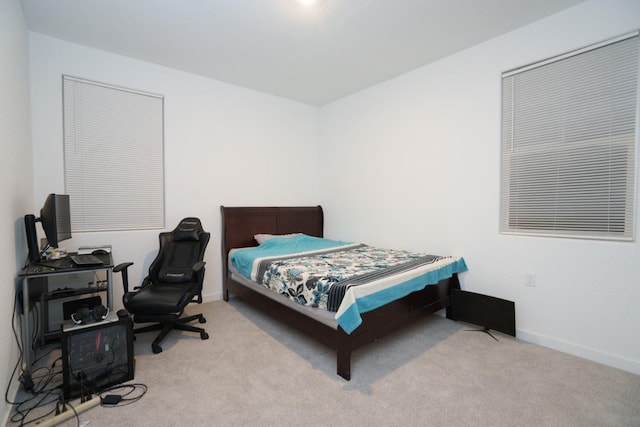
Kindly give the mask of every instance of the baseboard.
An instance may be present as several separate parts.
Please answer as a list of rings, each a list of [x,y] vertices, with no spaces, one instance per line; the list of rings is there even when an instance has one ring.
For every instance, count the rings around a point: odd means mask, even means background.
[[[218,292],[220,293],[214,293],[204,294],[202,295],[203,301],[203,303],[211,302],[216,301],[223,299],[223,295],[222,292]]]
[[[640,361],[632,360],[577,344],[521,329],[516,329],[516,338],[523,341],[539,345],[599,363],[629,372],[640,376]],[[435,314],[445,317],[445,312],[443,310]]]
[[[18,380],[17,375],[14,375],[13,380],[10,385],[10,387],[7,393],[8,398],[12,402],[16,402],[17,400],[20,384]],[[9,422],[11,414],[14,408],[14,405],[7,403],[6,404],[7,411],[3,414],[5,415],[0,419],[0,426],[8,426],[12,424]]]
[[[640,361],[631,360],[613,354],[607,353],[591,348],[579,345],[575,343],[565,341],[540,334],[520,329],[517,329],[516,336],[520,340],[539,345],[556,350],[579,357],[609,366],[635,374],[640,375]]]

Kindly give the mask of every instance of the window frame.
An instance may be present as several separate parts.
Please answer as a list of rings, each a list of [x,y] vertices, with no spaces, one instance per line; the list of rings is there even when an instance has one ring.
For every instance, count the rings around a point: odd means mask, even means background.
[[[500,204],[500,234],[589,239],[635,241],[638,180],[638,111],[640,31],[631,33],[502,73],[502,112]],[[629,73],[625,75],[616,67],[603,61],[603,55],[610,54],[629,61]],[[633,84],[632,99],[619,88],[628,81]],[[613,83],[610,91],[598,90],[608,76]],[[620,105],[628,109],[622,112],[609,108],[608,101],[615,107]],[[600,63],[614,70],[607,75]],[[553,161],[559,164],[544,170]],[[567,86],[558,85],[554,77]],[[628,129],[630,120],[634,127]],[[612,52],[606,48],[619,49]]]

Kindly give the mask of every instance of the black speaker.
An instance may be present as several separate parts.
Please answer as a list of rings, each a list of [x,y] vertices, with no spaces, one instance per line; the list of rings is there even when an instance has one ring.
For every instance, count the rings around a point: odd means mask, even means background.
[[[134,378],[133,331],[133,323],[129,316],[119,317],[114,313],[109,313],[103,321],[81,325],[77,325],[72,322],[66,322],[63,328],[61,337],[63,366],[63,394],[66,399],[98,393],[108,387],[130,380]]]

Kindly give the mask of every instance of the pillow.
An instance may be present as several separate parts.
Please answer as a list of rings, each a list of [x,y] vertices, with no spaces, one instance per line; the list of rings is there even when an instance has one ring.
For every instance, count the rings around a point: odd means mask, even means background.
[[[301,233],[291,233],[289,234],[283,234],[279,235],[271,234],[258,234],[254,235],[254,238],[258,244],[261,244],[272,238],[291,238],[303,234]]]
[[[200,234],[203,230],[199,219],[195,218],[184,218],[179,224],[173,232],[174,236],[173,237],[174,241],[198,241],[200,237]]]
[[[174,241],[198,241],[199,239],[200,230],[195,228],[187,228],[174,231]]]

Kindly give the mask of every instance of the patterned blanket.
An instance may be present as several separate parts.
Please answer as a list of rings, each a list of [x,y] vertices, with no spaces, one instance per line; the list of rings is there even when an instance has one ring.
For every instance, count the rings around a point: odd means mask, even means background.
[[[430,255],[399,250],[377,248],[366,245],[341,242],[302,235],[291,239],[280,238],[270,240],[257,247],[234,250],[230,255],[230,261],[238,272],[253,281],[299,304],[325,309],[336,313],[335,317],[339,325],[349,334],[362,322],[361,314],[379,307],[416,291],[467,270],[464,259],[460,257]]]
[[[338,248],[314,255],[289,257],[262,260],[258,266],[257,282],[284,296],[300,304],[326,309],[333,312],[337,311],[347,290],[352,286],[363,284],[423,265],[430,264],[445,257],[415,253],[400,250],[382,249],[364,245],[348,248]]]

